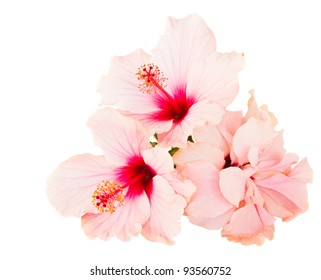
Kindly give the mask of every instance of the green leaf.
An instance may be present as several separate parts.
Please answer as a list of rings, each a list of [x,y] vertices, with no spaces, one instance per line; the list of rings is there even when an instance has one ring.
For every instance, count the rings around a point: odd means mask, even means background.
[[[194,143],[194,141],[192,135],[188,136],[187,142],[188,141]]]
[[[178,147],[173,147],[169,152],[169,153],[172,157],[179,149]]]

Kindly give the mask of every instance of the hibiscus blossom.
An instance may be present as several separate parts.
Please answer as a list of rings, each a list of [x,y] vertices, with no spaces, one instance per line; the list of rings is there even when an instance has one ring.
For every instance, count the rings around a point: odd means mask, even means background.
[[[140,49],[126,56],[113,57],[109,73],[102,78],[99,88],[102,98],[102,104],[113,105],[140,120],[149,128],[152,133],[158,133],[158,142],[165,146],[180,147],[186,146],[188,136],[192,134],[194,128],[201,126],[208,122],[216,124],[220,121],[226,107],[236,96],[238,89],[237,75],[244,65],[243,55],[235,52],[225,53],[216,52],[216,42],[213,34],[202,19],[197,14],[181,19],[169,18],[164,34],[151,56]]]
[[[173,238],[179,231],[179,219],[183,213],[186,202],[184,198],[176,193],[175,188],[183,189],[180,182],[170,176],[174,171],[173,162],[171,157],[166,149],[159,147],[152,148],[149,141],[149,132],[136,120],[122,115],[113,109],[106,108],[96,112],[89,120],[88,125],[92,130],[96,141],[103,151],[103,156],[98,156],[87,154],[77,155],[60,164],[48,180],[48,187],[47,192],[49,199],[55,208],[63,215],[81,216],[82,228],[91,239],[97,237],[105,239],[115,236],[123,240],[129,240],[131,236],[135,236],[141,233],[146,239],[172,244]]]
[[[192,180],[197,188],[186,209],[186,212],[192,223],[211,229],[218,229],[223,227],[222,236],[234,241],[244,244],[262,244],[266,238],[272,239],[274,235],[274,226],[275,216],[287,222],[308,209],[306,184],[312,181],[312,171],[305,158],[299,162],[297,155],[287,153],[283,147],[282,133],[274,129],[276,122],[274,115],[269,112],[266,107],[258,108],[253,95],[250,100],[248,114],[243,118],[236,112],[227,113],[221,124],[215,127],[211,126],[197,130],[195,134],[195,139],[210,139],[211,143],[203,142],[189,143],[187,149],[181,149],[174,155],[174,161],[183,176]],[[236,119],[233,123],[233,115]]]

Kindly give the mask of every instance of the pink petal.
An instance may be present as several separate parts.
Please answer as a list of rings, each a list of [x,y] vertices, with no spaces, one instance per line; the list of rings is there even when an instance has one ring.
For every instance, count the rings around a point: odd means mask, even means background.
[[[196,217],[189,215],[188,217],[190,222],[194,224],[210,230],[214,230],[222,228],[223,225],[227,223],[236,209],[232,208],[231,209],[224,213],[220,215],[213,217]]]
[[[186,147],[187,141],[188,136],[192,135],[194,128],[202,126],[207,122],[217,124],[221,119],[224,113],[224,111],[221,107],[216,104],[211,104],[204,102],[199,102],[194,104],[190,107],[188,112],[184,119],[177,123],[173,122],[173,125],[170,131],[163,133],[158,135],[159,143],[164,146],[181,147]]]
[[[248,177],[246,184],[246,188],[245,201],[251,201],[252,204],[255,204],[263,207],[263,206],[265,202],[263,197],[258,188],[254,182],[253,179],[249,178]]]
[[[200,58],[206,57],[211,52],[215,51],[216,46],[215,37],[202,18],[197,15],[191,15],[181,19],[175,19],[169,16],[164,34],[161,38],[156,48],[152,54],[153,59],[156,63],[169,79],[168,84],[169,92],[173,92],[178,84],[186,84],[188,72]]]
[[[150,166],[158,175],[162,175],[173,172],[174,170],[174,164],[172,158],[169,153],[167,149],[156,146],[156,147],[146,150],[143,153],[143,158],[146,164]]]
[[[188,96],[196,96],[197,100],[207,100],[220,105],[224,108],[232,102],[236,96],[238,91],[238,74],[244,65],[244,60],[241,54],[234,52],[228,53],[224,53],[213,52],[206,60],[202,60],[192,66],[188,76],[187,93]]]
[[[111,237],[115,236],[122,240],[127,241],[133,236],[137,236],[140,232],[142,228],[142,225],[146,222],[150,215],[150,206],[149,201],[147,196],[144,191],[141,195],[135,197],[135,199],[125,199],[124,205],[120,207],[113,213],[85,214],[82,218],[82,227],[87,236],[91,238],[95,238],[97,237],[101,239],[106,240]]]
[[[153,116],[153,112],[152,114],[148,113],[144,114],[134,114],[130,113],[126,115],[128,115],[133,117],[142,123],[145,127],[149,129],[151,135],[156,134],[154,133],[160,134],[166,132],[167,132],[172,128],[173,124],[173,120],[158,120]]]
[[[259,160],[260,148],[256,146],[255,147],[251,147],[249,150],[248,157],[249,163],[254,167],[256,167],[258,163]]]
[[[283,220],[284,221],[292,219],[296,216],[301,212],[302,212],[301,209],[290,200],[280,193],[273,190],[267,190],[262,188],[261,187],[260,192],[264,199],[264,206],[268,212],[272,215],[276,217],[282,218]]]
[[[238,158],[240,166],[249,162],[248,155],[249,151],[251,147],[259,147],[261,151],[268,145],[273,142],[274,138],[275,138],[280,134],[271,127],[265,124],[264,122],[251,118],[248,122],[242,125],[236,132],[233,141],[233,145],[234,151]]]
[[[248,91],[251,96],[248,102],[248,110],[245,116],[246,121],[250,119],[250,118],[254,118],[265,122],[272,127],[275,127],[278,123],[276,118],[273,113],[269,112],[267,106],[268,105],[263,105],[259,108],[254,95],[254,90]]]
[[[265,238],[273,239],[274,227],[274,218],[269,215],[262,207],[251,205],[247,205],[237,210],[233,215],[231,219],[230,223],[225,226],[222,231],[222,236],[227,238],[232,241],[240,242],[245,245],[254,244],[260,245],[263,244]]]
[[[197,142],[204,142],[209,143],[223,151],[224,151],[224,156],[228,156],[230,148],[225,138],[221,133],[217,126],[215,125],[205,125],[195,128],[193,132],[193,139]]]
[[[92,131],[97,144],[102,148],[107,162],[108,162],[112,165],[117,166],[126,165],[129,157],[136,155],[140,155],[144,150],[150,148],[151,146],[149,142],[149,133],[139,122],[129,117],[124,116],[112,108],[105,108],[97,111],[92,115],[88,122],[88,125]]]
[[[196,142],[206,142],[210,143],[224,151],[224,157],[230,155],[231,159],[233,156],[233,152],[231,148],[233,138],[236,131],[243,123],[242,111],[231,112],[233,111],[225,111],[225,113],[222,118],[222,119],[218,125],[210,125],[208,124],[194,129],[193,133],[193,137]]]
[[[290,177],[294,179],[299,180],[305,183],[312,183],[313,179],[313,172],[306,158],[305,158],[297,164],[291,171],[289,174]]]
[[[225,163],[224,156],[223,152],[219,149],[208,143],[203,142],[193,143],[189,142],[186,148],[181,148],[174,154],[173,159],[178,169],[182,169],[186,164],[197,161],[208,161],[210,162],[219,169],[223,167]]]
[[[275,173],[272,176],[267,173],[266,177],[263,177],[264,173],[259,177],[255,179],[256,183],[260,189],[260,192],[264,197],[266,209],[273,215],[281,218],[285,221],[288,221],[294,218],[308,209],[308,202],[306,184],[311,178],[310,168],[305,160],[303,160],[287,175],[280,173]],[[301,169],[302,173],[299,173]]]
[[[306,183],[294,178],[289,177],[281,173],[276,174],[265,178],[255,178],[255,182],[257,186],[261,189],[261,188],[277,201],[281,202],[282,206],[290,210],[293,209],[293,203],[302,210],[299,212],[303,212],[308,209],[307,194]],[[287,203],[288,200],[292,203]],[[285,201],[284,196],[286,199]]]
[[[266,167],[262,167],[262,165],[264,164],[260,163],[260,169],[259,173],[256,174],[256,177],[267,177],[266,173],[267,174],[273,175],[274,174],[277,172],[285,173],[291,170],[293,164],[297,163],[298,159],[299,159],[297,155],[293,153],[289,153],[285,154],[281,161],[277,162],[279,163],[273,164],[271,161]]]
[[[190,201],[186,209],[186,213],[192,223],[211,229],[218,229],[228,222],[231,216],[233,207],[222,195],[219,186],[219,171],[214,165],[207,161],[199,161],[187,165],[183,172],[187,178],[190,178],[197,188]]]
[[[176,169],[172,172],[167,174],[163,174],[162,177],[166,179],[173,188],[177,194],[178,194],[185,198],[186,202],[189,202],[192,196],[196,189],[195,185],[193,184],[191,180],[187,179],[185,179],[182,175],[178,173]]]
[[[107,76],[103,76],[100,82],[98,91],[101,93],[102,99],[102,104],[107,105],[113,105],[122,110],[127,110],[136,113],[140,113],[153,111],[155,109],[154,104],[152,101],[152,96],[147,94],[142,93],[139,89],[139,82],[136,75],[138,68],[145,64],[149,63],[151,59],[149,55],[139,48],[137,51],[125,56],[117,56],[112,59],[109,72]]]
[[[224,230],[229,232],[232,236],[233,235],[244,237],[247,237],[255,235],[261,231],[263,227],[262,221],[261,220],[254,205],[248,205],[241,208],[236,211],[235,212],[232,217],[229,224],[227,224],[224,228]]]
[[[223,195],[229,202],[237,207],[239,206],[240,201],[244,199],[245,195],[245,190],[247,179],[249,178],[247,174],[239,168],[237,167],[230,167],[225,169],[224,169],[220,172],[220,176],[219,183],[221,191]]]
[[[258,166],[260,170],[267,169],[274,169],[274,166],[280,163],[283,159],[285,155],[285,150],[283,147],[284,142],[283,139],[283,134],[281,131],[271,142],[265,145],[264,149],[261,150],[260,153]]]
[[[187,140],[188,136],[192,134],[193,128],[189,123],[183,121],[178,124],[174,124],[171,129],[167,132],[162,133],[158,134],[158,138],[159,144],[160,145],[164,147],[186,147],[187,143]]]
[[[243,118],[242,113],[241,111],[226,111],[221,121],[217,126],[221,134],[222,134],[229,144],[232,144],[232,141],[236,131],[244,122]]]
[[[206,101],[196,101],[191,107],[188,112],[188,113],[184,119],[186,123],[187,122],[190,123],[193,127],[194,128],[205,125],[205,123],[212,124],[216,125],[220,123],[225,113],[225,109],[219,105],[214,103],[209,103]]]
[[[80,216],[85,212],[95,213],[97,212],[96,208],[92,205],[92,195],[96,188],[96,186],[104,180],[108,180],[111,176],[110,167],[106,162],[103,156],[96,156],[88,154],[83,154],[72,157],[66,161],[61,163],[48,179],[47,184],[48,185],[47,192],[49,200],[52,204],[62,215],[69,216]]]
[[[176,194],[174,190],[165,179],[158,175],[153,178],[153,190],[149,198],[151,207],[150,212],[150,217],[148,221],[144,224],[142,231],[142,235],[147,239],[153,241],[157,241],[162,242],[168,244],[173,244],[173,237],[177,235],[180,230],[179,221],[184,211],[184,207],[186,206],[186,202],[184,198]]]
[[[256,208],[260,217],[261,220],[264,225],[273,225],[276,219],[270,215],[266,209],[260,206],[257,206]]]

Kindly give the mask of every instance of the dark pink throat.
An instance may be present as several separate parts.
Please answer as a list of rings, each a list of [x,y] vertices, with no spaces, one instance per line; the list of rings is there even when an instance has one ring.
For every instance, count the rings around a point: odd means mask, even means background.
[[[195,102],[194,98],[188,97],[186,95],[186,86],[181,86],[174,89],[173,95],[166,94],[157,94],[155,97],[155,102],[159,109],[160,110],[154,113],[153,118],[160,121],[164,121],[173,120],[174,123],[178,123],[182,121],[188,113],[190,108]]]
[[[170,94],[166,89],[167,86],[166,83],[168,80],[160,70],[158,66],[152,63],[142,65],[138,70],[136,74],[139,82],[138,87],[141,92],[147,94],[152,94],[155,105],[160,109],[151,116],[157,121],[167,121],[171,120],[175,123],[178,123],[182,121],[188,113],[191,106],[195,103],[195,99],[191,97],[187,97],[186,90],[186,84],[177,85],[173,90],[172,88]]]
[[[149,197],[150,193],[151,195],[153,184],[153,177],[157,174],[150,166],[146,164],[141,156],[133,156],[128,162],[126,166],[118,168],[117,173],[117,178],[124,186],[128,188],[126,196],[129,197],[134,197],[141,194],[145,191]]]

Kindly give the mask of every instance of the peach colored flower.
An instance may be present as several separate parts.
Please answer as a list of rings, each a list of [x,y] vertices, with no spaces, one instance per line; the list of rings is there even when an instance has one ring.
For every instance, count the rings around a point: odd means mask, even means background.
[[[173,157],[178,170],[183,176],[192,180],[197,188],[186,209],[187,214],[192,223],[211,229],[218,229],[222,227],[222,235],[230,240],[240,242],[244,244],[262,244],[265,238],[272,239],[274,234],[274,217],[282,218],[283,221],[288,221],[307,210],[308,206],[306,184],[312,181],[312,171],[305,158],[299,162],[295,154],[286,153],[283,147],[282,132],[275,131],[276,118],[268,112],[266,107],[258,108],[253,96],[249,103],[249,110],[245,118],[240,118],[239,113],[228,112],[220,125],[215,127],[209,126],[201,128],[197,131],[195,139],[202,139],[203,142],[189,143],[186,149],[180,149]],[[212,143],[204,142],[208,138]]]
[[[105,239],[115,236],[122,240],[129,240],[131,236],[135,236],[140,233],[149,240],[163,242],[167,244],[173,244],[173,237],[180,231],[179,220],[183,213],[186,202],[183,196],[177,194],[183,183],[171,176],[174,171],[172,158],[166,149],[159,147],[152,148],[149,142],[149,133],[138,121],[122,115],[114,109],[106,108],[96,112],[90,119],[88,125],[92,130],[96,141],[103,151],[103,156],[98,156],[87,154],[77,155],[62,163],[58,167],[48,180],[48,187],[47,191],[49,199],[55,208],[63,215],[81,216],[82,228],[91,239],[97,237]],[[189,184],[183,195],[189,196],[188,187],[192,191],[193,186]]]
[[[235,52],[227,53],[216,53],[216,42],[214,36],[203,20],[197,14],[181,19],[169,18],[164,34],[151,56],[140,49],[126,56],[114,57],[111,63],[109,74],[103,77],[99,87],[102,97],[102,104],[115,106],[119,109],[127,112],[141,121],[149,128],[152,134],[157,133],[159,142],[166,146],[179,147],[186,146],[187,137],[193,133],[193,129],[203,125],[207,122],[217,124],[220,120],[225,108],[236,96],[238,89],[237,75],[244,65],[244,61],[242,55]]]

